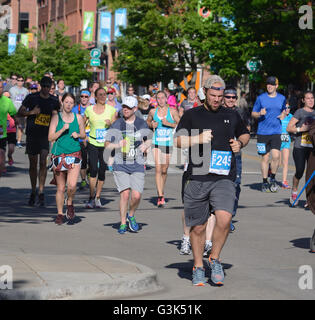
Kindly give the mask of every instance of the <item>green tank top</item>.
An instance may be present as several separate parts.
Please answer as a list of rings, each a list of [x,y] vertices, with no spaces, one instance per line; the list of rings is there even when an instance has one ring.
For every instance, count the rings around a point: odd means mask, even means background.
[[[79,127],[79,126],[76,114],[74,114],[74,120],[70,123],[69,124],[69,129],[64,132],[63,133],[55,142],[52,149],[52,154],[57,155],[65,154],[69,154],[80,151],[80,146],[79,139],[75,139],[70,135],[74,132],[80,132]],[[58,123],[56,128],[56,132],[62,129],[62,126],[63,128],[65,122],[62,120],[61,113],[58,113]]]

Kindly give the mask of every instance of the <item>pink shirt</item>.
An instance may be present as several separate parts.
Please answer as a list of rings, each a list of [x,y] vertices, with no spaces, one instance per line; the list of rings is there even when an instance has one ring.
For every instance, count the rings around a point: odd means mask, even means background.
[[[8,114],[7,117],[7,133],[14,133],[16,132],[16,128],[14,119]]]

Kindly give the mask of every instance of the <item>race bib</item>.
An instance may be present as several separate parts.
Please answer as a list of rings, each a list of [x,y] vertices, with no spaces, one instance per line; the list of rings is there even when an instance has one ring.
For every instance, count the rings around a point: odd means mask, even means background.
[[[281,142],[290,142],[290,138],[289,134],[281,134]]]
[[[213,150],[211,153],[211,160],[209,172],[214,173],[220,175],[229,175],[229,174],[231,167],[232,152],[230,151],[221,151]]]
[[[156,141],[159,142],[163,142],[170,141],[172,137],[172,131],[174,131],[170,128],[165,128],[161,127],[163,128],[157,128],[156,131]]]
[[[313,146],[311,140],[311,136],[306,132],[302,134],[301,139],[301,145],[302,147],[306,147],[313,148]]]
[[[36,116],[35,123],[36,125],[45,126],[49,126],[50,122],[51,116],[46,114],[39,114],[37,115]]]
[[[103,128],[104,129],[96,129],[96,141],[99,143],[103,143],[105,142],[105,138],[107,129]]]
[[[258,154],[265,154],[266,152],[266,144],[264,143],[257,143],[257,150]]]

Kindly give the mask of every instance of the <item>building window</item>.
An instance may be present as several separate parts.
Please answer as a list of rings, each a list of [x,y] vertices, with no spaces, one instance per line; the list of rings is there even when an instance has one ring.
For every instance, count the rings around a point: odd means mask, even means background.
[[[22,33],[27,33],[29,28],[29,13],[27,12],[21,12],[20,15],[19,28],[19,32]]]

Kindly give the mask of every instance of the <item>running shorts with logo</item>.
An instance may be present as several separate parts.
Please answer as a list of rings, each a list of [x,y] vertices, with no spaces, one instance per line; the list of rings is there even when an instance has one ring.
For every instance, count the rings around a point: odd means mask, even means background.
[[[273,149],[280,150],[281,146],[281,134],[275,134],[271,135],[257,135],[257,151],[259,155],[263,155],[268,153]]]

